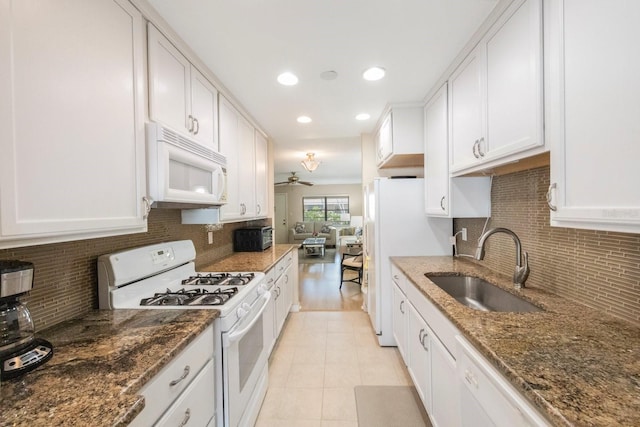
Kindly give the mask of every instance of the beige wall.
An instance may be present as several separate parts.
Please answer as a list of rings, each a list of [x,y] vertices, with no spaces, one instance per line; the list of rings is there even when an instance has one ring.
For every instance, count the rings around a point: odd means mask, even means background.
[[[201,225],[181,225],[181,210],[169,209],[152,209],[148,222],[148,232],[128,235],[11,249],[0,250],[0,259],[17,259],[34,263],[35,272],[33,290],[20,300],[26,302],[38,331],[64,321],[78,317],[98,306],[96,262],[99,255],[110,253],[128,248],[174,240],[189,239],[194,242],[197,254],[196,267],[204,266],[233,252],[232,236],[235,229],[246,226],[246,222],[225,224],[222,230],[213,232],[214,237],[213,244],[209,245],[205,228]],[[254,224],[271,223],[271,219],[256,222]]]
[[[549,168],[545,167],[494,178],[492,188],[492,216],[487,228],[504,227],[511,229],[520,237],[524,251],[528,251],[531,271],[527,284],[544,289],[636,324],[640,324],[640,235],[553,227],[549,226],[550,216],[545,197],[549,182]],[[480,262],[493,269],[511,276],[515,265],[515,251],[513,241],[505,234],[495,234],[487,242],[486,258]],[[457,232],[463,227],[468,227],[468,241],[462,243],[458,235],[458,245],[462,253],[473,254],[486,219],[456,219],[453,227]]]
[[[362,215],[363,210],[362,208],[363,196],[361,184],[335,185],[322,185],[306,186],[297,184],[295,185],[289,185],[275,186],[275,193],[286,193],[288,208],[287,223],[290,228],[294,223],[302,220],[302,197],[309,196],[349,196],[350,211],[351,215]]]

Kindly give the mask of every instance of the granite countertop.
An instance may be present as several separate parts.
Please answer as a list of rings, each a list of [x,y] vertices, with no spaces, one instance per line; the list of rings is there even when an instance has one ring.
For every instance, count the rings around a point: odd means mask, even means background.
[[[260,252],[237,252],[213,263],[196,268],[199,271],[215,271],[219,272],[240,271],[257,271],[266,272],[271,268],[287,253],[293,249],[297,249],[300,245],[284,244],[276,244],[264,251]]]
[[[556,426],[640,426],[640,327],[615,318],[540,289],[531,287],[516,291],[510,278],[496,273],[472,261],[451,257],[391,257],[392,261],[428,299],[436,305],[483,355]],[[424,276],[428,273],[436,275],[450,272],[480,277],[524,298],[544,309],[542,312],[526,313],[482,312],[463,306]]]
[[[95,310],[80,319],[64,322],[36,335],[50,341],[54,347],[54,356],[47,363],[17,379],[3,381],[0,387],[0,425],[29,426],[73,426],[77,425],[104,426],[127,426],[144,407],[144,398],[138,394],[142,386],[146,383],[219,316],[218,310]]]

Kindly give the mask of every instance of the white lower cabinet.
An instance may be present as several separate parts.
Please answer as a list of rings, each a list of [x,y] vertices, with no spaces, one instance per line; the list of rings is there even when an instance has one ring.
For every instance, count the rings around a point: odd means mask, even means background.
[[[467,340],[458,335],[458,359],[457,370],[460,384],[462,425],[471,427],[496,426],[549,426],[547,422],[520,394],[515,388],[502,377]]]
[[[291,309],[294,299],[295,289],[297,286],[296,273],[298,266],[297,262],[293,263],[294,255],[293,251],[289,251],[282,259],[277,262],[275,267],[267,273],[267,277],[272,277],[275,283],[272,289],[274,304],[274,339],[278,338],[288,314]]]
[[[392,274],[394,282],[394,329],[399,348],[413,382],[434,427],[446,427],[467,426],[471,427],[496,426],[545,426],[549,425],[542,415],[465,339],[449,319],[414,286],[411,281],[393,264]],[[404,284],[404,291],[395,283]],[[402,350],[403,336],[406,341]]]
[[[407,346],[407,321],[408,317],[407,314],[406,297],[401,287],[403,276],[399,276],[394,272],[393,265],[392,268],[392,326],[393,335],[398,349],[406,364],[408,359],[406,350]]]
[[[213,326],[209,326],[179,354],[146,384],[141,388],[140,393],[145,399],[145,406],[141,413],[131,422],[130,427],[156,425],[186,425],[179,423],[189,419],[193,425],[206,425],[215,414],[214,349],[214,337]]]

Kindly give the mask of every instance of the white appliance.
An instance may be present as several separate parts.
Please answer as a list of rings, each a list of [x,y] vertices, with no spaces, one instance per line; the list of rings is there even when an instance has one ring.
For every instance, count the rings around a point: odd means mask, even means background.
[[[147,166],[149,195],[154,202],[154,206],[161,206],[165,203],[179,203],[184,205],[217,206],[225,204],[227,199],[226,188],[226,170],[227,160],[225,156],[208,148],[193,140],[159,123],[147,123]]]
[[[365,187],[364,251],[367,269],[367,310],[381,346],[396,346],[392,330],[392,285],[390,256],[427,256],[452,255],[452,247],[448,240],[452,233],[452,220],[444,218],[428,218],[424,210],[424,178],[403,179],[377,178]]]
[[[262,272],[207,272],[197,273],[194,268],[195,248],[190,239],[146,246],[100,256],[98,260],[98,283],[99,305],[101,309],[218,309],[221,315],[215,322],[215,363],[216,395],[211,404],[215,406],[218,426],[252,426],[255,422],[268,385],[268,360],[270,341],[273,335],[273,321],[266,317],[265,311],[269,308],[272,296]]]

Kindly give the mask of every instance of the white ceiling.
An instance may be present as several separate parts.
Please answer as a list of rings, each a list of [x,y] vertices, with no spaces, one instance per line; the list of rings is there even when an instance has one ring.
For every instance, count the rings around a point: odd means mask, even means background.
[[[360,182],[361,171],[360,134],[371,132],[387,103],[421,101],[496,4],[495,0],[181,0],[148,0],[257,121],[275,143],[275,182],[284,181],[291,171],[296,171],[301,178],[319,184]],[[387,69],[387,77],[377,82],[363,81],[361,71],[374,64]],[[299,165],[306,152],[314,152],[322,164],[311,175]],[[300,78],[299,84],[292,87],[281,86],[275,79],[283,71],[291,71]],[[330,81],[320,79],[320,73],[335,70],[339,77]],[[359,123],[353,117],[360,112],[370,113],[371,120]],[[295,122],[299,115],[311,116],[312,123],[304,125]]]

